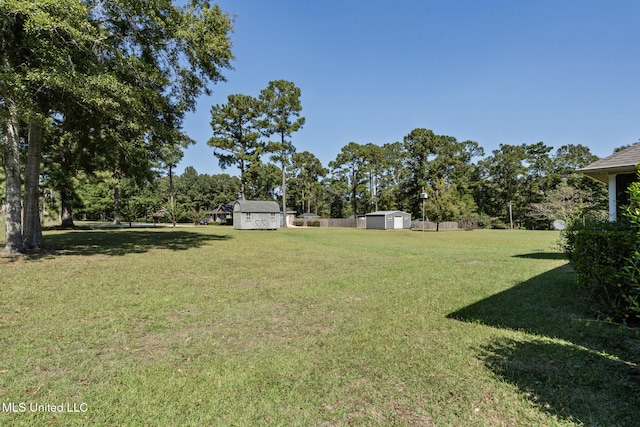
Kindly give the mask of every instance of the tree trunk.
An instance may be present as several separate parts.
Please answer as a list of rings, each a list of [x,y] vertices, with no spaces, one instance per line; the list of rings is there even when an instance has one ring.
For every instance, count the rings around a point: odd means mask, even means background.
[[[512,201],[509,201],[508,208],[509,212],[510,228],[512,231],[514,227],[513,222]]]
[[[119,203],[120,205],[119,187],[119,183],[116,183],[115,187],[114,188],[114,217],[113,224],[115,225],[119,225],[121,224],[120,215],[120,210]]]
[[[351,163],[351,203],[353,212],[352,213],[357,222],[357,184],[356,180],[357,178],[356,173],[356,169],[355,164]]]
[[[24,183],[25,190],[24,197],[23,228],[23,240],[25,248],[30,249],[35,249],[40,248],[43,244],[43,237],[40,219],[39,200],[39,184],[43,123],[41,117],[34,117],[30,119],[28,126],[28,145],[27,160]]]
[[[21,213],[22,215],[21,194],[20,160],[19,151],[19,133],[17,111],[17,107],[14,101],[9,97],[5,97],[4,101],[8,111],[8,113],[5,123],[4,163],[6,192],[5,243],[2,253],[10,254],[24,251],[22,235]]]
[[[71,197],[72,193],[70,189],[67,185],[65,185],[60,192],[61,200],[61,226],[66,228],[75,226],[73,221],[72,206],[72,202]]]
[[[241,188],[241,200],[246,200],[245,191],[245,162],[241,158],[240,163],[240,168]]]
[[[285,173],[286,165],[286,154],[283,148],[281,161],[282,165],[282,198],[283,220],[283,228],[288,228],[287,221],[286,193],[286,177]],[[284,145],[284,136],[283,138],[283,147]]]
[[[66,228],[71,228],[75,227],[73,220],[73,182],[72,178],[75,174],[70,163],[72,156],[70,152],[70,148],[65,144],[61,149],[59,164],[60,170],[59,175],[54,181],[54,189],[58,191],[60,195],[60,213],[61,227]]]
[[[174,193],[173,178],[173,174],[172,170],[173,166],[169,164],[169,182],[170,204],[172,223],[172,227],[175,228],[176,226],[176,222]]]

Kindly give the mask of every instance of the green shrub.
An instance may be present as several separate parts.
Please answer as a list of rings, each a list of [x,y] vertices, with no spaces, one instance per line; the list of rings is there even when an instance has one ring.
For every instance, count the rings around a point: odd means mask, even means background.
[[[633,182],[629,188],[630,201],[622,220],[612,223],[605,221],[598,221],[576,226],[574,224],[564,233],[565,239],[564,249],[573,265],[577,275],[578,282],[586,291],[594,308],[608,319],[617,322],[640,322],[640,182]]]
[[[491,217],[485,214],[478,214],[474,216],[477,222],[477,227],[480,228],[490,228],[491,221]]]
[[[629,315],[636,319],[640,319],[640,182],[635,180],[629,187],[629,206],[626,207],[625,214],[631,225],[634,231],[634,249],[628,259],[624,270],[629,286],[629,290],[624,296]],[[640,170],[637,177],[640,180]]]
[[[640,251],[635,250],[633,254],[629,259],[624,271],[629,280],[629,291],[624,296],[629,316],[636,320],[640,319]],[[636,248],[639,246],[636,242]]]
[[[320,227],[320,221],[318,220],[312,220],[296,219],[292,222],[294,226],[301,226],[316,227]]]
[[[562,248],[569,260],[573,261],[573,255],[576,237],[582,233],[618,232],[631,232],[631,224],[627,221],[609,222],[608,220],[602,219],[590,219],[584,221],[580,219],[571,221],[566,230],[563,231]]]
[[[469,231],[474,230],[478,228],[478,222],[476,218],[472,216],[467,216],[462,218],[458,221],[458,223],[459,227],[467,231]]]
[[[636,232],[626,220],[614,223],[603,223],[589,224],[578,230],[572,229],[567,235],[566,249],[577,275],[578,284],[584,289],[594,309],[604,317],[613,321],[624,321],[634,315],[627,302],[627,298],[633,286],[633,281],[627,271],[630,256],[635,252],[636,238]]]
[[[493,229],[509,229],[510,227],[509,225],[505,223],[501,220],[497,218],[492,218],[490,223],[488,224],[488,228]]]

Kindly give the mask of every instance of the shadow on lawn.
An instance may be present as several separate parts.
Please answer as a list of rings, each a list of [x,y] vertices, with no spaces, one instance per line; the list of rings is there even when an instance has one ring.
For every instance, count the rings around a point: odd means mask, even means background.
[[[498,339],[478,349],[479,356],[490,370],[509,383],[516,385],[539,409],[564,419],[588,425],[637,425],[640,402],[640,345],[636,334],[618,327],[587,319],[587,309],[575,284],[575,276],[570,266],[566,265],[544,273],[505,291],[487,298],[448,315],[449,318],[535,334],[539,337],[527,340]],[[555,259],[537,256],[523,255],[522,258]]]
[[[60,233],[45,235],[45,249],[27,255],[31,259],[39,259],[52,256],[71,255],[97,255],[120,256],[135,253],[143,253],[153,249],[166,249],[176,251],[185,250],[202,246],[208,242],[230,240],[230,235],[205,234],[188,231],[176,230],[167,231],[159,230],[129,229],[111,229],[107,230],[72,230]]]
[[[555,252],[535,252],[535,253],[516,255],[513,257],[520,258],[529,259],[552,260],[562,260],[567,258],[563,253]]]

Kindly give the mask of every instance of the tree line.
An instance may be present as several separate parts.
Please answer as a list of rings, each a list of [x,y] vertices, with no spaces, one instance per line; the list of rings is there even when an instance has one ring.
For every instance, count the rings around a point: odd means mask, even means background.
[[[314,154],[307,151],[295,152],[289,157],[285,170],[290,209],[299,213],[310,212],[326,217],[342,218],[380,210],[403,210],[411,213],[415,219],[425,218],[434,222],[453,221],[469,222],[479,227],[548,229],[555,219],[569,220],[576,215],[603,213],[606,209],[607,197],[605,186],[574,171],[598,159],[587,147],[580,145],[566,145],[555,150],[541,142],[533,144],[502,145],[487,156],[483,156],[483,149],[472,141],[459,142],[453,137],[437,135],[430,130],[418,128],[410,132],[402,141],[381,145],[350,142],[342,147],[336,158],[325,167]],[[181,175],[170,177],[166,174],[139,187],[133,180],[122,181],[121,214],[126,220],[141,219],[167,221],[196,221],[214,210],[243,197],[254,200],[280,200],[281,169],[274,163],[256,156],[241,176],[199,174],[193,167],[187,167]],[[88,219],[107,219],[114,210],[113,189],[116,181],[105,172],[101,177],[80,179],[78,186],[77,214]],[[171,184],[174,189],[175,207],[170,210],[168,203]],[[429,197],[425,200],[419,198],[423,192]]]

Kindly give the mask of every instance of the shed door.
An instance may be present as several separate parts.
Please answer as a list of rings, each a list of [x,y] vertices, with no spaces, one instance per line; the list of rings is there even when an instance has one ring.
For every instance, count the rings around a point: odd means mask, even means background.
[[[404,225],[403,217],[404,216],[394,216],[394,229],[403,229],[403,223]]]
[[[254,225],[255,229],[266,229],[270,228],[269,219],[269,214],[267,213],[261,213],[256,215],[257,217],[254,222]]]

